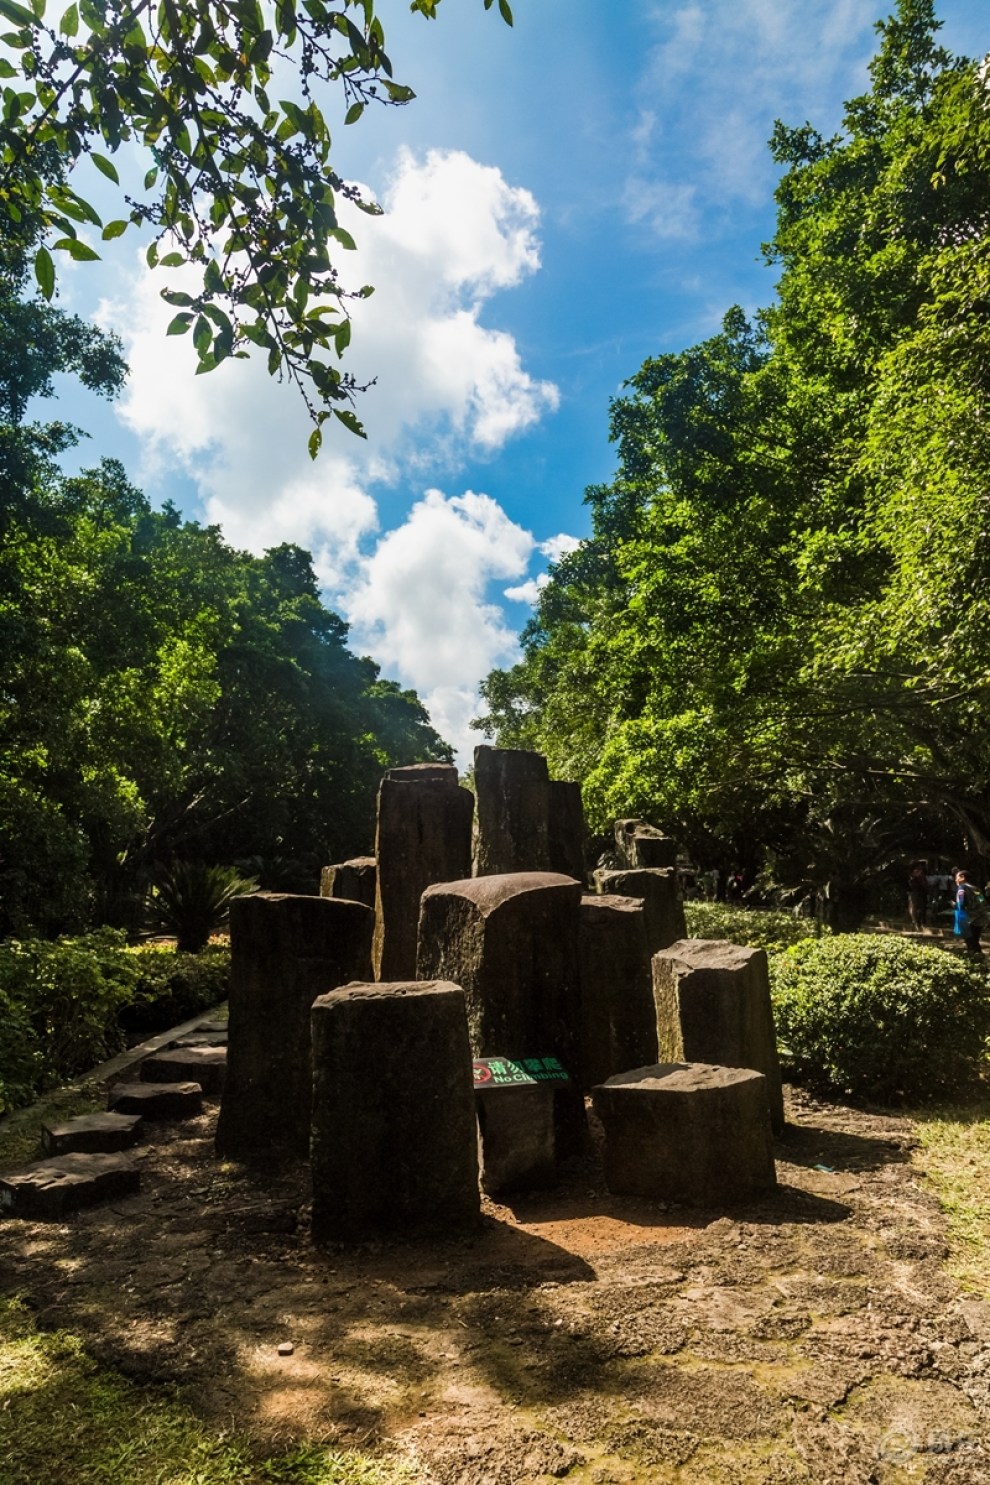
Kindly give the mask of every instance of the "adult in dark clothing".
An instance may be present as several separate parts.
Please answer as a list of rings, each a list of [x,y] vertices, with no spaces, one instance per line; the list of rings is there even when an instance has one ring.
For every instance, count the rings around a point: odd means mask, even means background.
[[[960,870],[955,873],[956,894],[955,903],[956,910],[955,933],[964,940],[968,954],[978,958],[982,955],[980,940],[983,921],[984,907],[979,894],[968,881],[967,872]]]
[[[908,881],[908,912],[913,927],[920,931],[926,927],[928,904],[928,880],[923,863],[915,863],[910,873]]]

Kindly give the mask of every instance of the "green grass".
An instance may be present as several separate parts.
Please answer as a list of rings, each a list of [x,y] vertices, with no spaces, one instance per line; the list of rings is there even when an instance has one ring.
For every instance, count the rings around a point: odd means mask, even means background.
[[[274,1455],[257,1455],[246,1442],[197,1418],[176,1389],[142,1388],[88,1358],[80,1338],[65,1332],[38,1333],[21,1303],[0,1299],[0,1477],[5,1485],[153,1485],[398,1485],[416,1478],[403,1466],[373,1460],[366,1455],[307,1445]]]
[[[915,1159],[937,1195],[948,1222],[949,1271],[963,1287],[990,1299],[990,1111],[985,1103],[981,1107],[916,1114],[920,1147]]]

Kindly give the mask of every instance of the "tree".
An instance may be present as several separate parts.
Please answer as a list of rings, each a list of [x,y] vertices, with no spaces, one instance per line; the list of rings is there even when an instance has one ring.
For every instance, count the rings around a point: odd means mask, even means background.
[[[990,858],[990,774],[985,745],[990,666],[986,303],[990,286],[990,116],[985,71],[940,49],[931,0],[904,0],[883,24],[869,92],[847,105],[844,132],[827,141],[811,128],[776,128],[772,148],[782,166],[776,232],[767,256],[781,267],[777,301],[751,325],[733,310],[719,335],[688,351],[647,361],[610,409],[619,470],[610,485],[590,490],[593,537],[553,570],[513,671],[492,673],[483,689],[490,711],[480,724],[503,740],[538,746],[582,777],[592,820],[639,812],[672,829],[701,859],[769,861],[790,885],[825,891],[841,927],[861,913],[865,880],[920,844]]]
[[[13,27],[0,38],[10,54],[0,57],[0,211],[44,236],[34,258],[38,283],[49,300],[55,288],[55,252],[83,262],[99,256],[79,228],[92,225],[109,241],[133,226],[152,228],[149,265],[196,265],[203,277],[195,294],[166,288],[162,296],[178,310],[168,333],[191,333],[200,372],[256,346],[267,352],[269,372],[286,376],[301,390],[316,425],[309,445],[315,457],[322,423],[332,414],[354,432],[362,431],[351,407],[357,387],[329,357],[341,357],[350,341],[349,299],[370,294],[370,286],[347,287],[337,267],[338,254],[355,246],[336,214],[340,199],[374,214],[380,209],[348,185],[332,161],[330,128],[317,97],[325,84],[340,95],[344,125],[354,124],[370,103],[405,104],[415,95],[394,78],[374,0],[277,0],[265,9],[257,0],[71,0],[56,24],[46,20],[46,0],[0,0],[0,16]],[[86,158],[116,185],[121,181],[112,156],[131,141],[146,147],[150,163],[141,193],[124,192],[125,212],[107,224],[69,182],[74,169]],[[295,73],[295,98],[271,98],[272,70],[284,63]],[[411,10],[435,18],[439,0],[413,0]],[[513,22],[507,0],[497,0],[502,18]]]

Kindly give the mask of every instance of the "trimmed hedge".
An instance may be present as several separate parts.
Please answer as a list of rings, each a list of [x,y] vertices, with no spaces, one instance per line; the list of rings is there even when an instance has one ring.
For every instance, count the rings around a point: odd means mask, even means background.
[[[883,1103],[923,1103],[936,1098],[957,1097],[975,1087],[986,1073],[990,1026],[990,982],[984,969],[941,949],[887,935],[847,934],[802,942],[770,959],[774,1013],[782,1057],[790,1075],[810,1084]]]
[[[689,937],[727,941],[743,946],[765,949],[769,954],[818,934],[819,927],[813,918],[795,916],[788,912],[750,908],[719,902],[688,901],[683,904]]]
[[[103,929],[82,936],[53,940],[8,940],[0,944],[0,1114],[28,1102],[39,1092],[86,1071],[124,1047],[127,1033],[163,1030],[226,998],[229,979],[229,949],[214,945],[196,957],[158,946],[129,948],[121,930]]]

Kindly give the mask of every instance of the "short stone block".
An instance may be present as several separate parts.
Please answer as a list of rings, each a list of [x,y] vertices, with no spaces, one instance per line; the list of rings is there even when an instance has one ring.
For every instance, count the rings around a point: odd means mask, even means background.
[[[105,1112],[79,1116],[60,1124],[44,1125],[41,1132],[41,1144],[46,1155],[55,1156],[72,1153],[113,1153],[129,1148],[136,1142],[141,1123],[141,1115]]]
[[[357,901],[374,910],[376,898],[376,881],[377,865],[375,856],[365,856],[325,867],[321,871],[320,896]]]
[[[72,1153],[34,1165],[25,1170],[0,1177],[0,1212],[20,1218],[58,1221],[74,1210],[103,1200],[135,1194],[140,1188],[140,1172],[128,1157],[120,1154],[92,1153]]]
[[[639,898],[644,904],[645,924],[648,952],[652,955],[687,936],[684,908],[676,872],[673,868],[638,868],[621,870],[600,869],[595,872],[596,890],[601,894]]]
[[[227,1046],[190,1046],[153,1054],[144,1060],[141,1067],[141,1081],[161,1084],[195,1082],[199,1084],[204,1094],[218,1094],[223,1091],[227,1060]]]
[[[226,1047],[228,1036],[226,1029],[222,1031],[196,1031],[177,1038],[170,1044],[171,1048],[179,1049],[189,1047]]]
[[[637,819],[616,820],[614,829],[617,853],[622,866],[627,869],[672,868],[676,867],[677,851],[677,842],[647,822]]]
[[[605,1130],[604,1162],[607,1187],[613,1194],[713,1207],[748,1199],[775,1186],[776,1181],[765,1077],[756,1071],[694,1063],[664,1063],[619,1074],[593,1091],[594,1108]]]
[[[471,1058],[463,992],[452,983],[353,984],[319,998],[312,1008],[314,1085],[311,1162],[313,1187],[312,1231],[315,1242],[365,1239],[383,1232],[438,1228],[475,1223],[480,1213],[477,1137]]]
[[[706,1062],[728,1067],[755,1069],[765,1075],[773,1130],[781,1133],[785,1123],[782,1086],[770,994],[766,952],[721,941],[685,939],[654,955],[652,963],[653,986],[657,1012],[659,1056],[665,1061]]]
[[[475,1090],[482,1155],[482,1187],[488,1195],[539,1188],[552,1183],[555,1177],[555,1091],[553,1087],[532,1084],[512,1087],[491,1087]]]
[[[196,1116],[202,1112],[203,1091],[199,1082],[155,1084],[145,1082],[115,1085],[108,1092],[108,1110],[119,1113],[138,1114],[150,1120],[177,1120]]]

